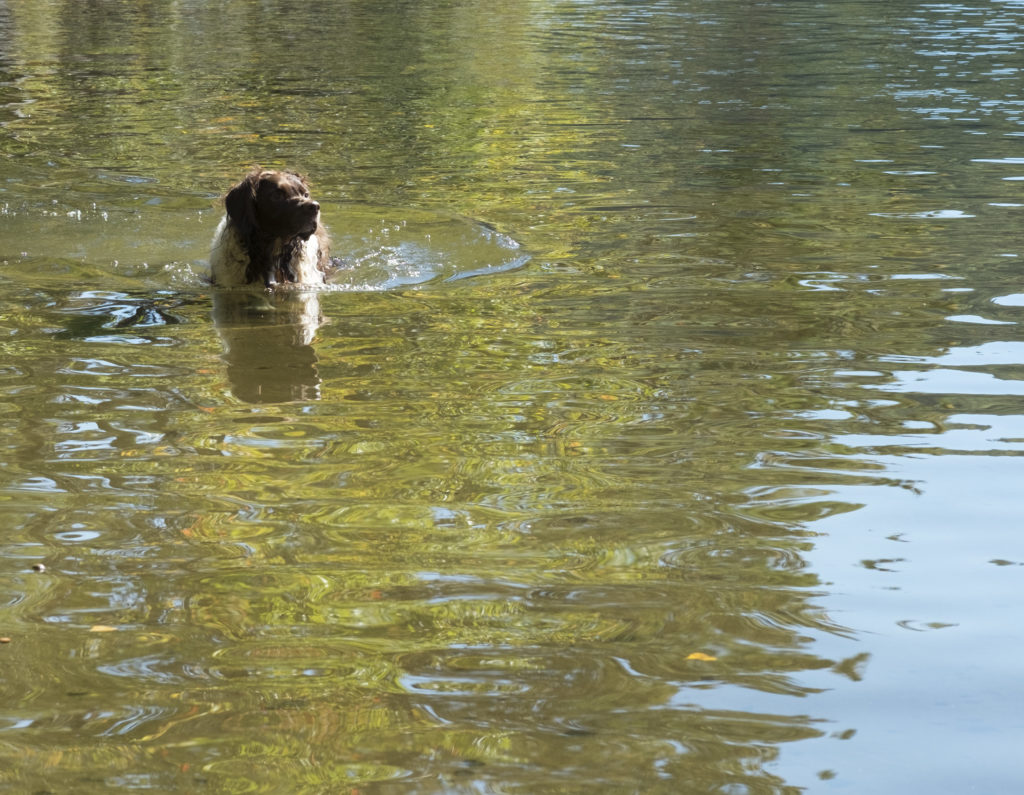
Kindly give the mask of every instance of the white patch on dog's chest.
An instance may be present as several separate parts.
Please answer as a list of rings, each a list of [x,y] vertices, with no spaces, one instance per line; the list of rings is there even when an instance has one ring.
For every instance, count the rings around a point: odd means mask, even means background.
[[[217,227],[212,244],[210,258],[210,276],[214,284],[225,286],[239,286],[247,284],[246,273],[249,262],[249,257],[236,228],[225,215]],[[323,276],[318,266],[319,258],[319,238],[315,234],[297,246],[291,262],[296,282],[303,284],[318,284],[323,282]],[[281,240],[276,240],[271,254],[274,259],[280,256],[282,245]]]
[[[293,259],[292,264],[297,282],[303,284],[315,284],[323,281],[323,277],[318,267],[319,253],[319,240],[315,234],[301,243]]]

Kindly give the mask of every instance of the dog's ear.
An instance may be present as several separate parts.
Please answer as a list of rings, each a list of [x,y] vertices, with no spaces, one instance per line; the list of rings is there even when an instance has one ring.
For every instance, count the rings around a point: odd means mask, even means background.
[[[254,171],[229,191],[224,200],[226,213],[237,225],[240,229],[248,231],[253,229],[256,225],[255,210],[255,200],[259,179],[259,173]]]
[[[229,191],[224,200],[227,216],[236,229],[249,260],[246,266],[246,282],[251,283],[265,279],[267,251],[260,239],[260,229],[256,214],[256,197],[261,173],[260,169],[255,169],[243,180]]]

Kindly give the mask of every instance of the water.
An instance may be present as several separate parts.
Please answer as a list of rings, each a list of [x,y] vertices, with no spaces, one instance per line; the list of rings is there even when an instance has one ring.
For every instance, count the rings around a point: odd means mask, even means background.
[[[1019,225],[1024,101],[1018,93],[1021,4],[649,2],[142,3],[0,2],[0,346],[2,569],[0,596],[0,783],[11,791],[408,792],[1007,792],[1017,788],[1019,620],[1024,551],[1016,526],[1024,431]],[[201,278],[222,195],[254,162],[307,172],[345,268],[327,290],[270,296],[212,291]]]

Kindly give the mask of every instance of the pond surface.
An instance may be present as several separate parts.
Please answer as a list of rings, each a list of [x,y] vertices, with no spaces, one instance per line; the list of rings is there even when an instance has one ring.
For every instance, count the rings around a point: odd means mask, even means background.
[[[1024,459],[1024,295],[1020,262],[1024,172],[1023,3],[830,2],[264,2],[4,0],[0,4],[0,440],[0,704],[0,787],[19,792],[709,792],[1009,792],[1018,787],[1024,543],[1019,527]],[[223,193],[255,163],[308,173],[345,268],[325,291],[214,293],[201,279]]]

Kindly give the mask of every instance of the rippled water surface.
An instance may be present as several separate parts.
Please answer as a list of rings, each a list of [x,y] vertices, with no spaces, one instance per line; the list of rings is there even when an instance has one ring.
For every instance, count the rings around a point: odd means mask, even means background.
[[[0,0],[0,508],[0,787],[15,792],[709,792],[1013,792],[1018,785],[1024,546],[1018,527],[1024,471],[1024,290],[1020,269],[1024,126],[1020,65],[1024,3],[865,2],[279,2]],[[254,162],[308,173],[344,267],[324,291],[214,292],[201,278],[222,195]]]

